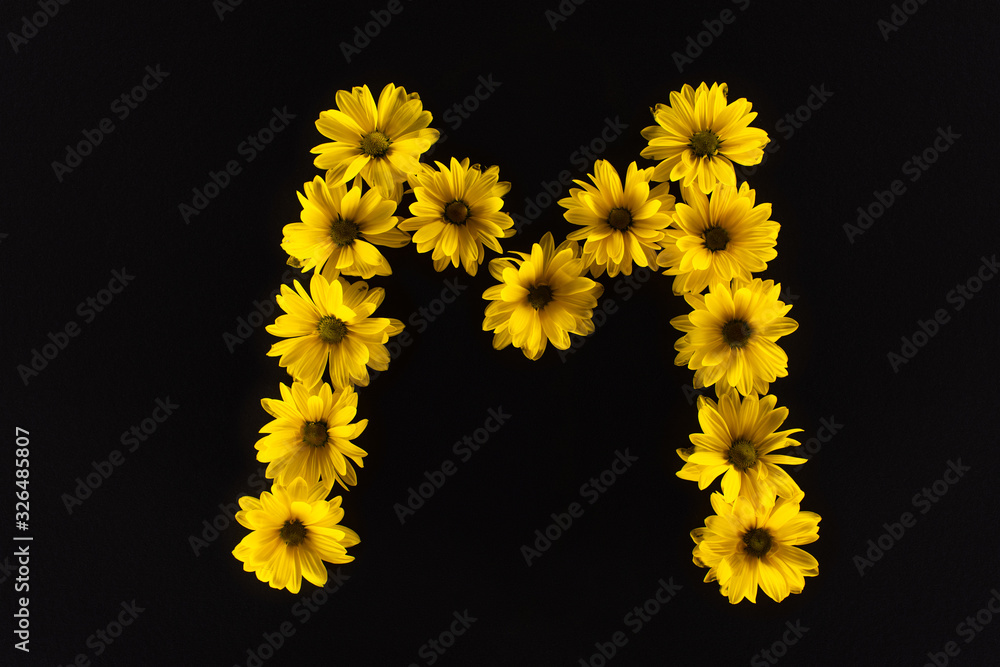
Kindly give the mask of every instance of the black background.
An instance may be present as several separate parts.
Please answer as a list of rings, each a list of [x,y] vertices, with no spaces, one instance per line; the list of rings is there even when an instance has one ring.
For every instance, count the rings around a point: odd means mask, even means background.
[[[14,532],[14,426],[30,431],[30,586],[31,658],[14,649],[10,629],[3,632],[3,662],[62,666],[82,654],[96,664],[243,665],[282,624],[295,631],[264,664],[427,665],[429,643],[465,610],[475,621],[436,662],[442,665],[600,665],[595,645],[625,633],[612,664],[767,664],[760,652],[776,643],[782,664],[923,664],[951,640],[960,651],[953,664],[990,664],[1000,646],[1000,622],[972,633],[957,626],[1000,589],[994,472],[997,463],[997,280],[994,274],[960,310],[952,292],[1000,250],[995,206],[998,8],[990,2],[925,3],[886,39],[878,24],[893,12],[892,3],[584,3],[552,30],[544,2],[530,9],[459,2],[411,1],[348,63],[340,47],[386,3],[243,3],[223,15],[208,0],[153,7],[140,2],[106,9],[72,1],[15,50],[8,35],[39,9],[35,3],[8,3],[3,11],[3,191],[0,249],[4,291],[5,533]],[[711,513],[709,493],[673,475],[682,464],[673,451],[700,429],[688,392],[692,371],[674,365],[672,317],[688,311],[665,276],[653,275],[636,290],[620,279],[601,279],[617,310],[571,355],[550,349],[534,364],[513,348],[495,352],[481,327],[490,273],[436,272],[414,246],[385,250],[395,274],[370,280],[388,292],[376,315],[408,320],[453,281],[465,289],[432,323],[407,327],[414,340],[359,397],[359,417],[372,420],[358,443],[370,453],[354,490],[344,494],[345,523],[359,532],[354,562],[339,568],[342,585],[306,620],[299,602],[317,589],[305,581],[300,596],[271,589],[243,570],[230,552],[247,531],[223,514],[227,503],[262,490],[253,445],[268,417],[259,406],[287,376],[266,353],[274,339],[259,326],[239,345],[225,340],[283,280],[282,226],[299,219],[295,191],[317,174],[309,149],[324,141],[313,123],[339,90],[367,83],[375,94],[389,81],[418,92],[446,139],[430,155],[498,165],[512,186],[505,210],[519,215],[563,169],[585,178],[573,154],[615,118],[628,127],[600,153],[621,171],[639,157],[650,107],[687,83],[726,81],[732,98],[748,97],[777,148],[749,180],[781,226],[775,259],[761,277],[781,282],[800,330],[782,340],[790,372],[771,386],[804,441],[821,435],[822,419],[840,426],[793,475],[807,494],[801,508],[822,514],[819,541],[805,548],[819,559],[821,574],[784,602],[731,605],[692,563],[689,533]],[[586,510],[529,568],[520,550],[574,501]],[[403,525],[393,509],[448,458],[458,469]],[[524,251],[550,229],[559,242],[572,228],[554,203],[504,247]],[[178,210],[232,159],[243,169],[187,224]],[[850,238],[843,228],[897,178],[906,189],[864,233]],[[115,129],[60,181],[52,166],[106,117]],[[451,449],[501,406],[511,418],[465,463]],[[71,321],[81,332],[25,384],[18,369]],[[591,506],[580,489],[627,449],[638,460]],[[916,522],[861,576],[857,560],[906,511]],[[123,120],[111,103],[143,81],[147,66],[170,74]],[[624,616],[654,596],[662,579],[682,587],[636,634]],[[735,19],[679,73],[673,58],[726,10]],[[238,146],[267,125],[276,108],[295,116],[250,163]],[[132,452],[119,435],[151,416],[159,398],[179,406]],[[68,512],[65,498],[116,449],[125,461]],[[904,365],[888,361],[939,308],[949,318]],[[903,164],[932,146],[941,129],[960,136],[915,182]],[[88,322],[79,307],[124,268],[134,279]],[[970,469],[933,505],[915,506],[912,499],[958,461]],[[481,76],[500,83],[457,128],[444,114],[476,90]],[[6,625],[15,609],[14,541],[0,545]],[[143,610],[110,646],[94,638],[132,601]],[[816,87],[833,93],[816,110],[801,109]],[[781,646],[787,623],[809,629],[790,646]],[[797,109],[806,122],[775,126]]]

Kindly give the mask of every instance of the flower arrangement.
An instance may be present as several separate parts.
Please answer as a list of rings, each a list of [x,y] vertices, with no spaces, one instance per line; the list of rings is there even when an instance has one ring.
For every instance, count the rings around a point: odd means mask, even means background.
[[[802,429],[780,429],[789,413],[769,391],[771,383],[787,375],[788,358],[777,341],[798,329],[775,281],[752,277],[774,259],[779,225],[748,183],[737,184],[734,164],[755,165],[761,162],[768,134],[749,125],[756,116],[745,97],[729,103],[727,84],[702,84],[696,89],[687,84],[651,109],[656,124],[641,131],[648,143],[639,155],[659,162],[651,167],[627,166],[624,179],[608,161],[596,159],[591,174],[559,202],[567,222],[577,227],[558,245],[549,231],[527,251],[491,259],[488,270],[497,283],[486,289],[483,330],[493,332],[493,348],[517,347],[530,361],[540,359],[549,344],[561,351],[570,348],[570,334],[585,336],[594,331],[593,313],[604,290],[601,276],[630,275],[635,267],[662,269],[692,310],[670,321],[683,335],[675,342],[676,363],[694,370],[695,388],[713,387],[717,398],[699,397],[698,417],[702,432],[689,435],[691,446],[676,449],[683,465],[676,475],[705,489],[721,476],[721,491],[710,495],[714,514],[693,532],[693,561],[732,603],[755,600],[758,588],[777,602],[804,589],[804,578],[818,574],[817,559],[798,547],[818,539],[818,514],[799,510],[805,494],[782,467],[806,462],[780,451],[800,443],[788,437]],[[399,248],[413,241],[419,254],[429,252],[436,272],[459,267],[474,277],[490,250],[503,256],[502,240],[514,236],[513,218],[502,210],[511,183],[500,181],[499,168],[474,165],[468,157],[428,165],[419,159],[440,137],[418,95],[389,83],[376,101],[367,85],[336,93],[337,108],[322,112],[315,126],[329,141],[313,148],[315,166],[326,173],[303,185],[301,221],[286,225],[281,245],[292,265],[312,274],[308,290],[297,280],[275,299],[283,312],[266,330],[281,339],[268,351],[292,377],[291,385],[279,384],[280,399],[262,398],[262,407],[272,418],[255,447],[273,487],[258,498],[242,497],[236,519],[251,531],[232,552],[248,571],[274,588],[299,592],[302,578],[322,586],[328,577],[323,562],[346,563],[359,536],[342,524],[341,496],[328,499],[335,485],[355,486],[367,452],[355,444],[369,422],[357,421],[358,388],[369,385],[369,371],[389,368],[388,339],[404,331],[401,320],[373,316],[386,293],[364,281],[393,271],[377,246]],[[397,214],[407,195],[409,216]],[[682,201],[669,191],[675,181]]]

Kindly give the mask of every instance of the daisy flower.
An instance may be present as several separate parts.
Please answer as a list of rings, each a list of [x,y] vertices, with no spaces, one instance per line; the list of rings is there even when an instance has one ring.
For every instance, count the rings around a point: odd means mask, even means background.
[[[661,245],[664,249],[657,257],[657,265],[666,267],[665,274],[674,276],[673,291],[677,294],[688,292],[701,293],[707,286],[737,278],[746,281],[751,281],[751,273],[765,270],[768,262],[778,255],[774,248],[780,224],[769,219],[772,205],[768,203],[755,206],[755,193],[745,181],[739,189],[726,185],[719,185],[709,197],[696,189],[685,190],[685,203],[677,203],[673,218],[676,229],[668,229]]]
[[[683,297],[693,309],[691,313],[672,318],[671,325],[686,333],[674,344],[678,354],[674,363],[695,370],[694,387],[699,388],[715,384],[717,395],[722,396],[732,386],[745,396],[753,392],[767,394],[770,382],[787,375],[787,355],[774,341],[797,330],[797,321],[785,316],[792,307],[779,300],[780,284],[756,279],[748,283],[737,279],[730,285],[718,283],[705,295],[687,294]]]
[[[332,185],[344,184],[360,173],[364,180],[386,198],[390,198],[395,186],[420,169],[419,156],[438,140],[439,131],[427,127],[432,119],[431,112],[424,111],[418,93],[407,94],[405,88],[388,83],[381,92],[377,106],[367,85],[336,93],[337,109],[323,111],[316,122],[317,130],[333,141],[315,146],[310,152],[318,154],[313,163],[317,168],[332,170]]]
[[[502,197],[510,190],[510,183],[498,181],[499,167],[493,166],[483,171],[478,164],[470,166],[468,158],[459,161],[452,157],[449,168],[437,161],[437,170],[425,164],[421,172],[409,178],[417,200],[408,207],[413,217],[403,220],[398,229],[414,232],[413,239],[419,253],[431,251],[435,270],[442,271],[449,263],[456,267],[461,263],[469,275],[475,275],[485,256],[484,245],[498,253],[503,251],[498,239],[511,237],[515,232],[512,218],[500,210],[504,203]]]
[[[693,448],[676,450],[686,465],[676,473],[679,478],[698,482],[699,489],[704,489],[723,472],[722,487],[724,500],[730,504],[739,496],[745,496],[756,504],[767,506],[775,503],[775,495],[798,501],[804,495],[797,483],[778,464],[794,465],[807,462],[804,458],[772,453],[776,450],[800,444],[787,436],[803,429],[776,430],[788,416],[787,408],[775,408],[776,396],[768,395],[758,399],[753,393],[741,402],[738,392],[731,390],[721,396],[719,403],[705,397],[698,397],[698,416],[703,432],[690,435]]]
[[[817,541],[819,515],[813,512],[799,511],[799,502],[781,498],[771,507],[755,506],[749,498],[739,497],[732,504],[726,503],[721,493],[713,493],[711,500],[716,515],[706,518],[705,527],[692,530],[691,535],[696,545],[693,551],[693,562],[700,567],[710,568],[703,581],[719,581],[721,593],[734,605],[745,598],[755,603],[758,587],[778,603],[792,593],[801,593],[805,585],[804,577],[818,575],[818,561],[811,555],[796,546]]]
[[[346,548],[359,543],[359,537],[353,530],[338,524],[344,514],[339,496],[327,501],[330,486],[324,483],[307,484],[302,478],[297,478],[287,485],[275,484],[270,492],[263,492],[259,499],[247,495],[239,499],[241,510],[236,513],[236,521],[253,532],[243,538],[233,551],[233,555],[244,564],[244,571],[255,572],[258,579],[276,589],[287,588],[290,593],[299,593],[303,577],[318,587],[327,583],[328,572],[322,561],[338,564],[354,561],[354,557],[346,554]]]
[[[490,261],[490,272],[501,284],[492,286],[484,292],[483,298],[490,301],[485,312],[484,331],[494,330],[493,348],[500,350],[511,344],[521,349],[528,359],[539,359],[550,341],[557,349],[566,350],[570,345],[569,334],[587,335],[595,331],[591,315],[603,288],[601,284],[583,276],[586,270],[578,244],[568,240],[555,247],[551,232],[546,232],[539,243],[534,244],[530,253],[515,252],[521,259],[500,258]]]
[[[367,386],[369,378],[367,367],[380,371],[388,369],[389,356],[384,343],[403,330],[403,323],[397,319],[370,317],[384,298],[383,288],[370,289],[364,281],[350,283],[342,278],[330,281],[320,274],[313,273],[308,293],[298,281],[294,281],[294,291],[286,285],[281,285],[281,294],[275,299],[286,314],[278,316],[275,323],[266,327],[267,332],[287,339],[273,344],[267,356],[280,356],[279,365],[287,369],[293,377],[309,387],[315,386],[323,376],[324,367],[328,365],[333,388],[342,389],[352,384]]]
[[[321,270],[329,263],[338,274],[327,278],[336,278],[340,273],[370,278],[376,275],[391,275],[391,269],[387,260],[372,244],[401,247],[409,242],[409,235],[396,229],[397,217],[393,215],[397,202],[383,197],[373,188],[362,194],[361,179],[357,177],[349,190],[346,185],[332,185],[332,172],[327,172],[327,180],[317,177],[303,186],[304,194],[297,193],[302,209],[300,222],[285,225],[281,248],[297,260],[302,271]]]
[[[606,270],[612,278],[621,272],[630,276],[634,264],[641,267],[656,266],[656,254],[665,229],[670,224],[675,198],[668,194],[669,184],[664,184],[651,191],[648,183],[653,173],[653,168],[639,170],[634,161],[627,169],[624,187],[616,170],[605,160],[596,160],[593,174],[588,174],[594,185],[578,180],[573,181],[584,189],[570,188],[569,196],[558,201],[559,205],[567,209],[564,215],[568,222],[582,227],[567,235],[567,240],[584,240],[583,257],[594,277],[599,277]]]
[[[683,187],[697,187],[705,194],[712,192],[717,182],[736,186],[734,162],[744,165],[755,165],[761,162],[764,148],[770,139],[762,129],[747,127],[758,114],[750,111],[752,106],[744,97],[727,104],[728,85],[715,83],[710,88],[703,82],[696,91],[689,85],[684,85],[681,92],[670,92],[670,105],[657,104],[652,110],[657,125],[644,128],[640,134],[650,143],[640,153],[642,157],[660,160],[651,179],[655,181],[680,180]]]
[[[284,384],[279,385],[281,400],[262,398],[262,407],[275,419],[261,428],[259,432],[268,434],[256,443],[257,460],[269,464],[264,476],[284,485],[290,484],[296,477],[301,477],[310,484],[321,480],[332,485],[337,481],[345,488],[358,482],[352,462],[362,468],[365,452],[350,441],[361,435],[368,423],[367,418],[351,424],[356,415],[358,397],[351,385],[334,392],[325,381],[310,391],[301,382],[294,382],[290,388]]]

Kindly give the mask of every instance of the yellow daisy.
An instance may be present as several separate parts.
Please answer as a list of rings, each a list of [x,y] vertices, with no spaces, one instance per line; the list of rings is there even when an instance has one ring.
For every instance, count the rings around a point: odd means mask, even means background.
[[[316,168],[332,170],[332,185],[344,184],[360,173],[366,182],[388,199],[397,185],[419,170],[419,156],[438,140],[439,131],[427,127],[432,119],[431,112],[424,111],[418,93],[408,94],[405,89],[389,83],[382,89],[377,106],[367,85],[353,88],[351,92],[339,90],[335,96],[338,109],[323,111],[316,122],[317,130],[334,141],[315,146],[311,151],[318,154],[314,161]]]
[[[493,166],[483,171],[478,164],[470,166],[468,158],[459,161],[453,157],[448,167],[437,161],[437,171],[426,164],[420,173],[413,175],[410,180],[416,200],[408,207],[413,217],[403,220],[399,225],[399,230],[414,231],[413,240],[420,254],[431,250],[435,269],[442,272],[449,263],[456,267],[461,263],[470,275],[475,275],[485,256],[484,245],[499,253],[503,251],[498,239],[511,237],[515,232],[511,217],[500,210],[504,203],[502,197],[510,190],[510,183],[498,181],[499,167]]]
[[[758,586],[767,595],[779,603],[791,593],[801,593],[805,584],[804,577],[818,575],[818,562],[813,556],[796,546],[817,541],[820,516],[812,512],[800,511],[798,502],[782,498],[771,507],[755,506],[748,498],[738,497],[733,504],[726,503],[721,493],[713,493],[711,501],[716,514],[707,518],[704,527],[693,530],[690,534],[696,545],[692,553],[695,565],[710,568],[703,581],[719,581],[721,593],[734,605],[745,598],[755,603]]]
[[[234,556],[244,564],[244,571],[254,572],[259,580],[276,589],[286,588],[292,593],[299,594],[302,577],[318,587],[326,584],[328,573],[323,561],[338,564],[354,561],[354,557],[346,553],[347,548],[359,543],[359,537],[353,530],[338,524],[344,514],[339,496],[327,501],[330,486],[324,483],[307,484],[302,478],[297,478],[287,485],[274,484],[271,491],[262,493],[259,499],[247,495],[239,499],[241,510],[236,513],[236,521],[253,532],[243,538],[233,551]]]
[[[646,127],[641,134],[650,143],[640,153],[642,157],[662,160],[656,167],[652,181],[680,180],[683,187],[697,187],[705,194],[711,193],[718,181],[735,187],[736,183],[733,161],[746,166],[761,163],[764,148],[770,139],[762,129],[747,127],[758,114],[750,111],[752,106],[744,97],[727,104],[728,85],[715,83],[710,88],[703,82],[696,91],[689,85],[684,85],[681,92],[670,92],[670,105],[657,104],[652,110],[657,125]]]
[[[780,224],[769,219],[772,205],[768,203],[755,206],[755,193],[745,181],[739,189],[726,185],[718,186],[709,197],[694,188],[684,191],[685,203],[677,203],[673,218],[676,229],[668,229],[661,245],[664,249],[657,257],[657,265],[666,267],[665,274],[675,276],[673,290],[677,294],[688,292],[701,293],[707,286],[737,278],[747,281],[751,281],[751,273],[765,270],[768,262],[778,255],[774,248]]]
[[[665,183],[650,191],[649,183],[653,168],[639,170],[634,162],[628,166],[624,187],[618,173],[607,160],[596,160],[593,174],[588,174],[594,185],[579,180],[575,180],[583,189],[571,188],[568,196],[557,203],[567,209],[564,215],[568,222],[582,227],[567,235],[568,240],[584,240],[583,257],[594,277],[599,277],[606,270],[609,276],[616,276],[621,272],[630,276],[634,264],[641,267],[656,266],[656,254],[665,229],[670,224],[675,198],[668,194],[669,184]]]
[[[776,430],[788,416],[788,408],[775,408],[776,397],[770,394],[759,399],[753,393],[741,402],[737,392],[731,390],[721,396],[719,403],[705,397],[698,397],[698,416],[703,432],[690,435],[693,448],[676,450],[686,464],[676,473],[679,478],[698,482],[699,489],[704,489],[723,472],[722,488],[725,501],[731,503],[739,496],[745,496],[755,504],[774,505],[775,495],[798,501],[804,495],[798,485],[778,464],[794,465],[807,462],[804,458],[772,453],[776,450],[800,444],[787,436],[803,429]]]
[[[363,468],[363,458],[368,453],[352,443],[366,428],[368,419],[350,423],[356,417],[358,397],[352,386],[335,391],[325,382],[310,390],[298,381],[290,387],[280,383],[281,400],[265,398],[261,401],[263,408],[276,419],[261,427],[260,432],[268,434],[256,443],[257,460],[269,463],[265,475],[281,484],[289,484],[297,477],[302,477],[309,484],[321,480],[332,485],[337,481],[345,488],[358,482],[352,462]]]
[[[369,379],[367,367],[380,371],[388,369],[389,356],[384,343],[403,330],[403,323],[396,319],[370,317],[384,298],[383,288],[370,289],[364,281],[350,283],[343,279],[329,281],[320,274],[313,273],[308,294],[298,280],[294,281],[294,291],[286,285],[281,285],[281,294],[275,299],[286,314],[278,316],[274,324],[265,327],[268,332],[287,339],[273,344],[267,356],[280,356],[279,366],[287,367],[292,376],[309,387],[315,386],[322,377],[324,368],[328,365],[333,388],[342,389],[351,385],[367,386]]]
[[[285,225],[281,248],[297,260],[302,271],[316,270],[320,271],[329,263],[338,274],[357,275],[367,279],[377,275],[391,275],[391,269],[387,260],[372,244],[401,247],[409,242],[409,235],[395,228],[398,218],[393,215],[397,202],[383,197],[373,188],[362,194],[361,178],[356,178],[350,190],[345,184],[332,185],[332,172],[328,172],[326,181],[317,176],[313,181],[304,184],[304,194],[297,193],[302,207],[301,222]]]
[[[715,384],[717,395],[722,396],[732,386],[745,396],[753,392],[767,394],[770,382],[787,375],[787,355],[774,341],[797,330],[797,321],[785,316],[792,307],[779,300],[780,284],[755,279],[749,283],[735,279],[732,285],[718,283],[705,295],[687,294],[683,297],[693,309],[691,313],[672,318],[671,325],[687,333],[674,344],[678,353],[674,364],[687,366],[695,371],[694,386],[698,388]]]
[[[388,247],[402,247],[410,243],[410,236],[396,227],[389,231],[375,235],[371,234],[363,235],[367,241]],[[320,272],[329,281],[333,281],[341,276],[341,270],[337,268],[337,261],[326,261]],[[401,201],[404,193],[405,182],[396,184],[388,199],[394,202],[397,208]],[[391,268],[387,260],[374,271],[374,275],[391,275]],[[302,269],[307,260],[302,260],[290,256],[287,263],[293,267]],[[355,270],[349,271],[345,270],[345,275],[368,277],[362,274],[360,269],[355,266]],[[326,171],[326,182],[328,186],[332,181],[331,171]],[[359,186],[363,181],[360,176],[354,178],[353,186]],[[396,223],[400,220],[400,216],[393,216]]]
[[[557,349],[566,350],[570,345],[569,334],[587,335],[595,331],[591,315],[603,288],[601,284],[583,276],[586,270],[578,244],[568,240],[555,247],[551,232],[546,232],[539,243],[534,244],[530,253],[515,252],[521,259],[500,258],[490,261],[490,272],[501,284],[492,286],[484,292],[483,298],[490,301],[485,312],[484,331],[494,330],[493,348],[500,350],[511,344],[521,349],[530,360],[539,359],[550,341]]]

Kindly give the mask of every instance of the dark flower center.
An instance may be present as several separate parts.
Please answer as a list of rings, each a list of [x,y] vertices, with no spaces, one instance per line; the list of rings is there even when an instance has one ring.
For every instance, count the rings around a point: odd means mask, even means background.
[[[445,206],[445,217],[448,222],[457,225],[463,225],[469,216],[470,210],[467,204],[460,200],[456,200]]]
[[[738,470],[742,471],[750,468],[754,466],[758,460],[757,451],[753,444],[749,441],[745,439],[738,439],[732,443],[731,447],[728,454],[730,463]]]
[[[297,519],[293,521],[286,521],[279,533],[280,537],[287,546],[297,546],[303,542],[307,533],[305,526]]]
[[[758,558],[760,558],[767,554],[772,545],[772,537],[766,529],[760,528],[754,528],[744,534],[743,539],[746,546],[746,552]]]
[[[323,316],[320,320],[317,326],[318,335],[324,342],[333,344],[341,342],[348,332],[347,325],[341,320],[332,316]]]
[[[358,224],[352,221],[344,220],[339,217],[331,223],[330,233],[330,237],[334,243],[341,247],[351,245],[360,235],[360,228]]]
[[[540,310],[554,298],[550,287],[546,285],[532,286],[528,291],[528,303],[536,310]]]
[[[723,227],[714,227],[704,232],[704,246],[708,249],[713,252],[725,250],[730,239],[728,232]]]
[[[607,220],[608,224],[614,228],[620,230],[625,230],[632,224],[632,216],[629,210],[622,207],[612,209]]]
[[[317,422],[306,422],[304,426],[302,440],[303,444],[316,448],[326,446],[328,439],[328,431],[326,422],[319,421]]]
[[[696,157],[701,157],[712,156],[717,153],[720,142],[719,137],[712,130],[704,130],[695,133],[691,138],[689,146],[693,151]]]
[[[374,158],[379,158],[384,156],[387,152],[391,142],[385,134],[377,130],[366,134],[362,137],[360,147],[363,153]]]
[[[732,348],[742,348],[748,343],[752,332],[747,322],[740,320],[733,320],[722,326],[722,335],[724,342]]]

